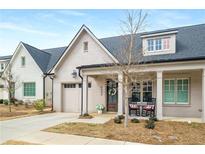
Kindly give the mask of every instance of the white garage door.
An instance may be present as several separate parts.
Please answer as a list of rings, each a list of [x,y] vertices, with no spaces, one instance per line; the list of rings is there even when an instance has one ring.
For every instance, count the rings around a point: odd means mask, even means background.
[[[63,112],[80,112],[80,108],[81,96],[80,97],[81,93],[81,89],[79,84],[77,83],[65,83],[67,84],[63,84]]]

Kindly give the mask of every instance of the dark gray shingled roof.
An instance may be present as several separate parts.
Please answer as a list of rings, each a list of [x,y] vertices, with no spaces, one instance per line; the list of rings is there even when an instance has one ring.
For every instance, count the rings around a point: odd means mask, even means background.
[[[189,60],[194,60],[205,59],[205,24],[199,24],[201,25],[197,25],[182,27],[168,29],[149,32],[137,34],[135,37],[136,37],[135,49],[136,54],[140,52],[142,47],[142,42],[141,35],[158,33],[172,31],[178,31],[176,35],[176,53],[173,54],[157,55],[146,56],[142,57],[141,62],[146,63],[169,62]],[[66,48],[67,47],[62,47],[49,49],[45,49],[41,50],[29,45],[25,43],[23,43],[23,44],[36,62],[44,73],[48,72],[50,69],[54,67],[54,66],[63,54]],[[123,58],[119,56],[118,52],[122,49],[124,42],[121,36],[114,36],[116,37],[111,37],[99,39],[99,40],[108,50],[112,55],[120,61]],[[101,64],[97,65],[91,65],[87,67],[94,67],[101,66]]]
[[[55,48],[47,49],[42,50],[48,53],[52,55],[51,56],[49,62],[47,66],[47,68],[46,72],[48,72],[52,67],[53,69],[53,67],[57,62],[61,56],[64,52],[66,48],[66,46],[64,47]]]
[[[0,56],[0,60],[10,60],[12,56],[13,55],[10,55],[6,56]]]
[[[60,57],[63,53],[66,47],[53,48],[49,49],[42,49],[44,50],[39,49],[27,44],[22,42],[22,43],[33,58],[34,60],[38,65],[42,71],[43,72],[45,73],[53,67],[56,63]]]
[[[146,34],[151,34],[164,32],[173,31],[179,31],[176,35],[176,53],[173,54],[155,55],[146,56],[142,57],[142,62],[147,62],[145,63],[154,62],[161,62],[176,61],[200,59],[205,59],[205,24],[199,24],[201,25],[196,25],[183,27],[161,30],[150,32],[138,34],[136,36],[136,44],[135,48],[136,48],[135,52],[141,52],[142,44],[142,38],[139,36]],[[112,37],[100,39],[99,40],[117,59],[121,59],[118,57],[118,53],[122,48],[123,41],[124,39],[120,36],[115,36],[117,37]]]

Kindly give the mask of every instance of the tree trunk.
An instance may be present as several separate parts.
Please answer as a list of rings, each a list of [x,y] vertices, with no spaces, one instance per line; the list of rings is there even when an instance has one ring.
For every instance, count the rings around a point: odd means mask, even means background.
[[[11,92],[9,90],[9,101],[8,99],[9,112],[11,112]]]
[[[128,83],[127,85],[128,81],[128,77],[126,75],[125,77],[125,85],[124,89],[125,95],[125,102],[124,100],[125,104],[125,115],[124,126],[125,128],[128,127],[128,115],[129,117],[128,112],[129,112],[128,109],[128,96],[129,98],[128,91]]]

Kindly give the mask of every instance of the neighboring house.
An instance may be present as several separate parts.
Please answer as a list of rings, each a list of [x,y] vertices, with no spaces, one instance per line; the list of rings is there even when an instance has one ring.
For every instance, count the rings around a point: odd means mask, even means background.
[[[65,49],[65,47],[41,50],[22,42],[20,42],[4,72],[7,71],[7,70],[10,65],[13,76],[13,78],[16,80],[15,87],[14,97],[19,100],[21,100],[31,102],[38,99],[45,99],[47,104],[51,104],[52,93],[51,84],[51,80],[46,74],[53,66],[61,55]]]
[[[132,93],[132,101],[135,102],[145,103],[152,98],[156,98],[157,102],[157,116],[160,120],[164,117],[183,117],[202,118],[205,122],[205,24],[190,26],[169,29],[137,34],[136,37],[136,52],[142,52],[141,47],[143,50],[143,56],[141,61],[144,74],[144,80],[138,81]],[[83,25],[71,42],[57,63],[50,72],[55,74],[54,85],[54,110],[65,112],[78,112],[83,111],[83,113],[96,111],[95,105],[99,103],[106,107],[105,111],[114,111],[121,115],[124,112],[123,107],[123,88],[121,83],[115,84],[111,88],[116,89],[116,93],[111,93],[107,84],[111,82],[109,75],[114,75],[122,80],[123,75],[112,68],[112,63],[122,59],[118,53],[123,45],[123,41],[121,36],[112,37],[100,39],[96,38],[92,32],[87,27]],[[138,69],[133,68],[130,73],[140,73]],[[151,81],[146,78],[151,75],[153,78]]]
[[[2,74],[5,68],[9,62],[12,56],[10,55],[8,56],[1,56],[0,58],[0,78]],[[4,83],[1,78],[0,79],[0,99],[7,99],[7,97],[8,97],[6,92],[4,90]]]

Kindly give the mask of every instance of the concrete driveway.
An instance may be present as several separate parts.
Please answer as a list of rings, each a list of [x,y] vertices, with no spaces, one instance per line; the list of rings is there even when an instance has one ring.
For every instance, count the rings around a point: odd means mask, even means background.
[[[20,137],[28,135],[26,136],[28,136],[41,130],[64,122],[67,122],[74,121],[78,118],[79,114],[75,113],[48,113],[50,114],[46,114],[40,115],[27,117],[10,120],[2,121],[0,121],[0,144],[8,140],[13,139],[18,140]]]
[[[111,119],[113,117],[112,115],[106,116],[108,115],[97,116],[91,119],[78,119],[79,114],[75,113],[48,113],[50,114],[46,114],[40,115],[27,117],[10,120],[2,121],[0,121],[0,145],[8,140],[24,141],[25,142],[37,144],[46,144],[50,145],[52,144],[56,145],[58,144],[62,144],[66,145],[67,144],[72,145],[70,144],[79,145],[113,145],[111,144],[117,145],[140,144],[138,143],[134,143],[123,141],[110,140],[91,137],[73,135],[63,134],[54,133],[41,131],[43,129],[60,124],[66,122],[82,122],[100,124],[104,123]]]

